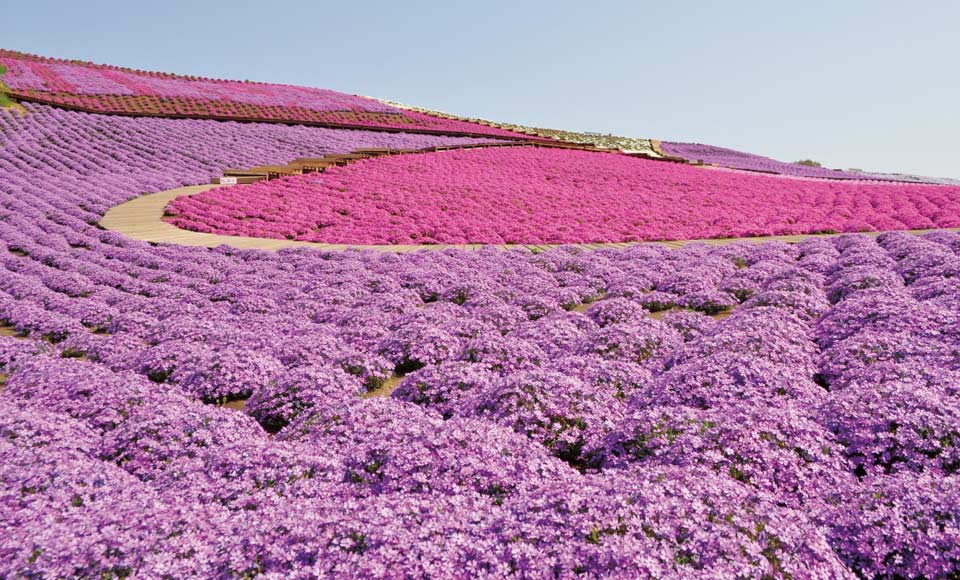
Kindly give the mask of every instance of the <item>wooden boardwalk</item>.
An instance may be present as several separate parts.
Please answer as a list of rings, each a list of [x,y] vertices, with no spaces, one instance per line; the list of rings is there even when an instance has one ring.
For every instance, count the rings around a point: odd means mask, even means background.
[[[238,248],[272,250],[296,247],[308,247],[320,250],[341,251],[352,249],[397,252],[435,251],[449,249],[476,250],[488,246],[484,244],[390,245],[371,245],[335,244],[202,233],[181,229],[163,221],[164,209],[174,198],[185,195],[190,196],[221,186],[217,185],[200,185],[179,188],[141,196],[111,208],[99,223],[102,228],[120,233],[131,238],[149,242],[168,243],[190,246],[211,247],[226,245]],[[711,245],[723,245],[737,242],[760,243],[775,241],[794,243],[810,238],[834,237],[841,234],[798,235],[666,241],[582,244],[510,244],[493,246],[500,249],[524,249],[532,251],[544,251],[561,246],[575,246],[590,250],[601,249],[620,249],[643,243],[652,243],[674,248],[679,248],[692,243],[703,243]],[[908,230],[909,234],[921,234],[936,230]],[[883,232],[866,232],[866,234],[876,236]],[[960,231],[960,228],[949,228],[948,231]]]

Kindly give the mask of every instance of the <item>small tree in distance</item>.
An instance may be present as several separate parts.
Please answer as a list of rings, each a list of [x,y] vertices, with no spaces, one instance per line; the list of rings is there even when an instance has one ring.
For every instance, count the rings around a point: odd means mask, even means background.
[[[796,164],[811,167],[822,167],[821,163],[810,159],[804,159],[799,161],[795,162]]]

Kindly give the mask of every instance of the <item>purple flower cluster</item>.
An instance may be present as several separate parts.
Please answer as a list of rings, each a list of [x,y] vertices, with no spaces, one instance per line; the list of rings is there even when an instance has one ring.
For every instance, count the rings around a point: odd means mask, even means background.
[[[0,113],[0,514],[0,577],[206,577],[849,578],[949,578],[960,573],[960,391],[958,234],[847,236],[788,244],[666,247],[642,245],[622,250],[450,251],[396,254],[208,249],[140,243],[94,226],[107,207],[139,193],[207,180],[223,164],[250,164],[361,146],[422,142],[423,137],[199,122],[100,117],[29,106],[27,115]]]
[[[953,185],[960,184],[957,180],[888,173],[871,173],[852,170],[839,170],[779,161],[766,157],[722,147],[695,143],[672,142],[664,141],[661,144],[662,151],[668,155],[728,168],[779,174],[799,177],[856,180],[866,180]]]

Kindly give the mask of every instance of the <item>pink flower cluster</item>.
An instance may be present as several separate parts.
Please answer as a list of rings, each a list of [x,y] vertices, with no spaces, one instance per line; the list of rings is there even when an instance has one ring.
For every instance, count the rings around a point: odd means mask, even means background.
[[[604,153],[528,147],[499,147],[377,158],[314,174],[221,189],[175,200],[168,208],[171,223],[189,230],[222,234],[350,244],[541,243],[589,243],[960,227],[960,187],[952,186],[815,180],[713,170]]]

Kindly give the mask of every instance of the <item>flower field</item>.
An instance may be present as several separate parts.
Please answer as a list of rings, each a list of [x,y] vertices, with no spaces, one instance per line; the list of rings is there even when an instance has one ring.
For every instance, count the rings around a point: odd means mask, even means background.
[[[851,170],[847,171],[778,161],[770,158],[726,148],[709,145],[663,141],[660,145],[662,151],[668,155],[728,168],[801,177],[849,180],[871,180],[916,183],[929,183],[947,185],[960,185],[960,180],[924,177],[900,174],[872,173]]]
[[[805,180],[713,170],[605,153],[528,147],[502,147],[376,158],[314,174],[209,191],[196,196],[179,198],[168,207],[171,224],[201,232],[334,243],[369,244],[570,243],[615,242],[908,229],[960,227],[960,186],[951,186]]]
[[[482,143],[482,138],[302,126],[93,114],[27,102],[23,111],[0,111],[0,578],[299,578],[950,579],[960,571],[960,232],[844,234],[795,243],[690,244],[676,251],[655,244],[591,251],[569,246],[549,251],[324,252],[301,248],[276,252],[141,242],[97,226],[107,209],[140,195],[208,181],[222,170],[367,148],[409,149]],[[308,175],[213,191],[176,202],[176,221],[228,233],[286,238],[318,226],[341,242],[561,241],[678,238],[794,231],[929,228],[959,225],[958,187],[784,178],[567,149],[499,147],[380,157]]]
[[[273,122],[341,127],[403,130],[422,133],[455,134],[529,140],[534,137],[458,119],[441,118],[414,111],[404,111],[384,104],[378,100],[326,90],[284,85],[211,79],[126,69],[119,67],[40,57],[0,49],[0,64],[6,68],[3,80],[10,95],[22,99],[90,112],[144,116]]]

